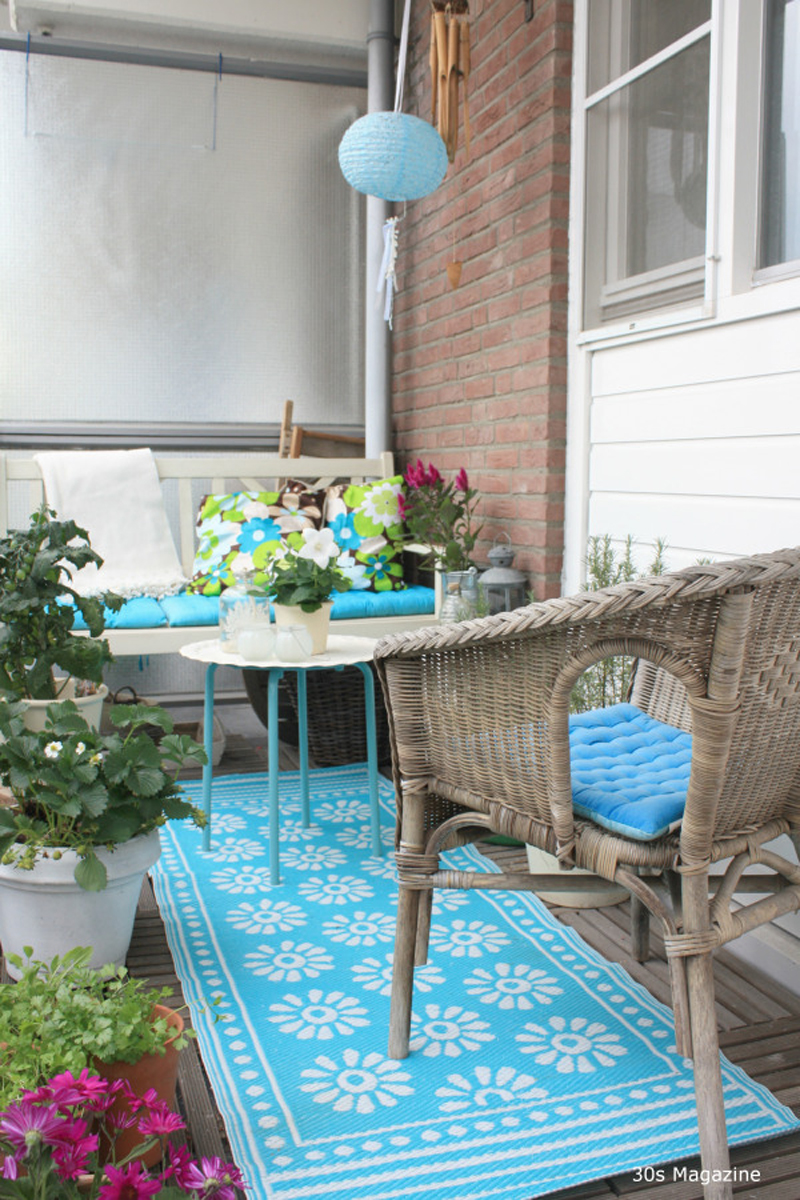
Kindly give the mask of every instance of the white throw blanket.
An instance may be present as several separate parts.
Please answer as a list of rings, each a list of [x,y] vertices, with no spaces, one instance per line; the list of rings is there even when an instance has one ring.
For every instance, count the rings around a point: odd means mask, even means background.
[[[47,502],[61,520],[73,520],[88,532],[92,547],[105,561],[99,570],[93,563],[75,574],[72,585],[79,594],[90,596],[112,591],[126,598],[140,595],[161,596],[179,591],[186,583],[163,506],[162,493],[155,462],[149,448],[127,451],[62,451],[40,453],[35,456],[43,477]]]

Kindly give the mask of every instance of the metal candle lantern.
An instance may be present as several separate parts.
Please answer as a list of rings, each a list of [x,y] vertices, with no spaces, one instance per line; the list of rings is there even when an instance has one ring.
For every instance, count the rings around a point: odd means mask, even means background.
[[[526,574],[511,567],[514,555],[508,535],[504,534],[509,544],[498,544],[497,539],[487,556],[491,565],[480,577],[479,583],[490,614],[510,611],[525,604],[528,586]]]

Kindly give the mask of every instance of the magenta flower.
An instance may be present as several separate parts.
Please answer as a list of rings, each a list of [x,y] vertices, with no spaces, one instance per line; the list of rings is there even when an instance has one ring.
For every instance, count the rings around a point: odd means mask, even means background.
[[[186,1146],[176,1147],[169,1144],[168,1149],[170,1162],[164,1174],[173,1176],[177,1186],[187,1192],[198,1189],[203,1187],[205,1180],[197,1165],[191,1158],[189,1150]]]
[[[233,1164],[224,1164],[220,1158],[216,1157],[207,1158],[203,1156],[200,1161],[200,1169],[202,1180],[200,1195],[217,1200],[236,1200],[236,1187],[244,1189],[246,1185],[238,1169]]]
[[[469,483],[467,474],[465,469],[462,467],[457,474],[455,480],[455,486],[458,491],[465,492],[469,489]]]
[[[168,1105],[163,1101],[159,1101],[139,1120],[138,1127],[139,1131],[148,1136],[167,1137],[173,1132],[186,1127],[180,1115],[171,1111]]]
[[[144,1107],[150,1108],[160,1103],[157,1092],[152,1087],[141,1095],[133,1091],[127,1083],[123,1083],[123,1091],[132,1111],[135,1112]]]
[[[0,1117],[0,1132],[17,1150],[17,1157],[23,1156],[34,1146],[43,1144],[53,1147],[63,1144],[65,1130],[69,1130],[71,1123],[63,1119],[53,1108],[41,1108],[26,1099],[19,1103],[10,1105]]]
[[[17,1163],[13,1156],[7,1154],[3,1160],[0,1170],[0,1178],[11,1180],[16,1180],[18,1176]]]
[[[122,1168],[117,1168],[109,1164],[104,1170],[109,1181],[101,1186],[98,1195],[98,1200],[148,1200],[161,1190],[161,1181],[150,1177],[145,1171],[141,1162],[137,1160]]]
[[[421,460],[417,460],[416,465],[409,465],[404,476],[405,481],[408,486],[415,489],[424,485],[426,481],[426,475],[424,467]]]
[[[53,1159],[56,1165],[59,1176],[65,1179],[76,1179],[90,1170],[88,1162],[89,1156],[97,1150],[99,1138],[94,1134],[72,1139],[67,1145],[58,1147],[53,1150]]]
[[[436,467],[431,463],[429,463],[425,476],[424,481],[427,485],[433,487],[443,482],[443,477]]]
[[[26,1093],[26,1098],[39,1101],[50,1101],[60,1109],[70,1108],[76,1105],[88,1106],[94,1111],[98,1107],[102,1108],[109,1102],[108,1095],[111,1089],[107,1081],[83,1068],[77,1078],[69,1070],[51,1078],[48,1083],[34,1092]]]

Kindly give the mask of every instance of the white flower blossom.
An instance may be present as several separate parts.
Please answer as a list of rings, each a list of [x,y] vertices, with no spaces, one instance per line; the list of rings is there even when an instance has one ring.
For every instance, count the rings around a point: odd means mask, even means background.
[[[44,748],[44,756],[52,760],[58,758],[63,746],[61,741],[54,740],[46,744]]]
[[[326,568],[332,560],[337,558],[340,552],[332,530],[326,527],[320,530],[310,529],[303,530],[302,535],[304,543],[297,553],[299,558],[310,559],[320,568]]]
[[[75,751],[76,755],[80,756],[85,752],[86,748],[85,744],[81,741],[75,745]]]

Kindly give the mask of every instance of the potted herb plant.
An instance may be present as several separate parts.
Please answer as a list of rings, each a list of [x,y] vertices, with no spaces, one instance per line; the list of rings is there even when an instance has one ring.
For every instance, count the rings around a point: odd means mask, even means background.
[[[77,944],[93,944],[93,965],[123,962],[130,940],[142,878],[161,853],[157,828],[168,820],[189,818],[202,827],[205,815],[187,799],[176,779],[184,761],[205,762],[204,749],[186,735],[172,734],[173,718],[158,706],[116,704],[110,712],[115,731],[106,735],[91,727],[69,700],[49,706],[44,728],[32,731],[24,725],[23,704],[0,697],[0,782],[10,790],[12,803],[0,808],[0,939],[6,952],[20,953],[23,946],[32,945],[45,960]],[[166,734],[157,744],[143,727],[160,727]]]
[[[0,690],[27,701],[41,715],[28,719],[42,723],[45,705],[60,697],[75,699],[79,705],[91,705],[93,723],[99,724],[105,687],[102,683],[103,667],[112,659],[108,644],[100,636],[105,626],[104,606],[117,611],[124,601],[110,592],[102,596],[83,597],[71,585],[72,572],[90,563],[101,564],[103,559],[90,547],[88,534],[73,521],[56,521],[54,512],[44,505],[32,515],[28,529],[11,531],[0,539]],[[81,614],[88,630],[88,637],[75,629],[76,614]],[[57,679],[54,668],[59,668],[64,675]]]
[[[267,587],[275,605],[275,618],[278,628],[300,624],[305,626],[311,634],[312,654],[323,653],[327,642],[332,593],[348,591],[352,582],[335,563],[341,552],[330,528],[320,530],[308,529],[302,531],[302,544],[297,548],[288,546],[273,558]]]

